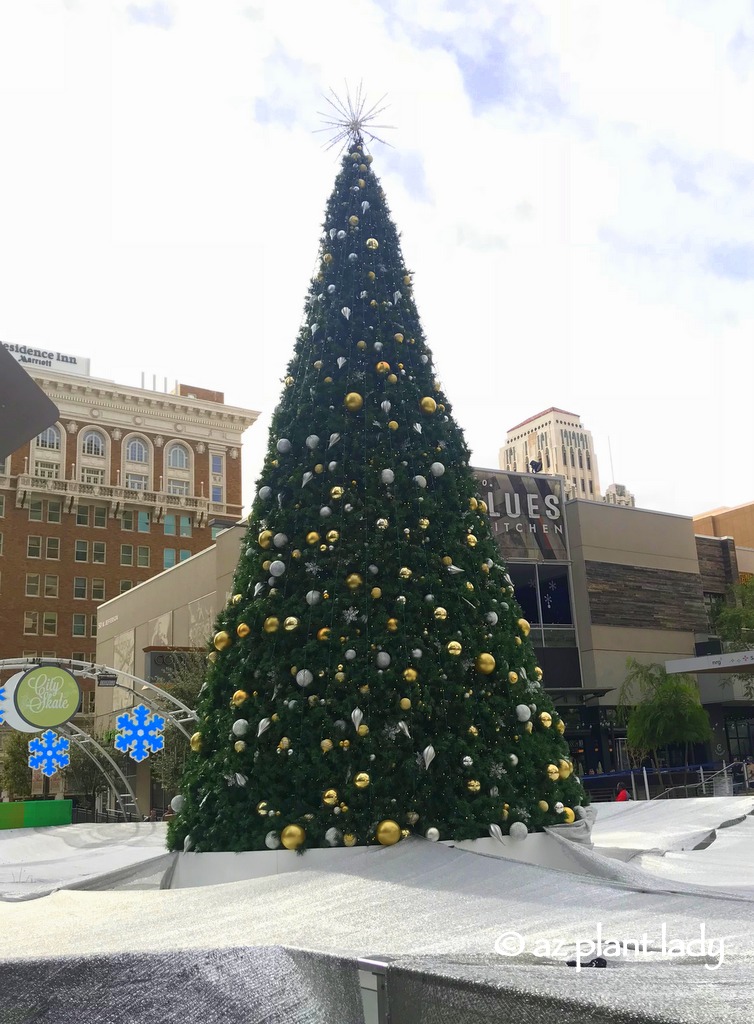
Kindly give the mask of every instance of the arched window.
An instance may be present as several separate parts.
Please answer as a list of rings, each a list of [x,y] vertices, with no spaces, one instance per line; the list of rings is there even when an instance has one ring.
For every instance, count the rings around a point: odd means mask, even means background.
[[[173,444],[169,450],[168,455],[168,468],[173,469],[179,469],[184,470],[189,468],[189,457],[187,449],[182,444]]]
[[[85,455],[104,457],[105,453],[105,442],[103,437],[98,431],[90,430],[85,433],[83,437],[82,448],[82,453]]]
[[[133,438],[128,443],[126,451],[126,458],[128,462],[145,463],[148,461],[148,454],[147,447],[144,441],[139,438]]]
[[[52,425],[36,437],[36,446],[40,448],[57,451],[61,450],[61,438],[60,431],[57,426]]]

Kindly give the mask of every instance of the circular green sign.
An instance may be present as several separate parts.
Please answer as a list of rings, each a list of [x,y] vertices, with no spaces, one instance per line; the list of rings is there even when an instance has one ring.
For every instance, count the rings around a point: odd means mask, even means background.
[[[69,671],[52,665],[43,665],[32,669],[23,675],[16,686],[14,694],[14,704],[19,716],[27,723],[40,729],[53,728],[63,724],[71,719],[77,711],[80,703],[80,688],[77,680]]]

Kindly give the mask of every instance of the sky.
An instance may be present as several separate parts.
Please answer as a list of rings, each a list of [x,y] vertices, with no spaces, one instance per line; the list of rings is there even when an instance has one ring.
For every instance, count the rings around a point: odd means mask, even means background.
[[[91,358],[92,375],[129,385],[176,380],[225,392],[227,402],[263,413],[244,441],[245,503],[251,498],[316,260],[324,208],[338,169],[337,151],[323,148],[324,94],[361,83],[374,102],[386,94],[389,145],[370,148],[399,230],[425,332],[477,466],[494,468],[508,428],[553,405],[579,414],[594,438],[603,490],[613,479],[629,487],[640,507],[687,515],[754,500],[754,463],[750,407],[754,365],[754,2],[732,0],[360,0],[0,0],[0,339]]]

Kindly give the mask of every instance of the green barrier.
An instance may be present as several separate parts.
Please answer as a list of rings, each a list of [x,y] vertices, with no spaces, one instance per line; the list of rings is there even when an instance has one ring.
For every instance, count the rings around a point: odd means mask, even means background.
[[[40,800],[40,801],[8,802],[0,802],[0,830],[30,827],[40,827],[56,825],[72,824],[72,800]]]

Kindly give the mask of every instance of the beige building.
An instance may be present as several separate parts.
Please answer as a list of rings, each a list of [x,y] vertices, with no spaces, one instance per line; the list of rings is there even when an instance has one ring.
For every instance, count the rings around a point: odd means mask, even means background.
[[[504,447],[499,450],[499,468],[509,472],[529,473],[534,469],[533,462],[541,464],[541,472],[564,476],[567,499],[576,498],[599,501],[601,497],[598,468],[591,432],[585,429],[579,416],[553,406],[511,428],[507,433]]]
[[[726,537],[731,537],[735,539],[736,545],[745,548],[754,548],[754,501],[731,508],[724,507],[694,516],[693,520],[696,533],[702,535],[721,538]]]

